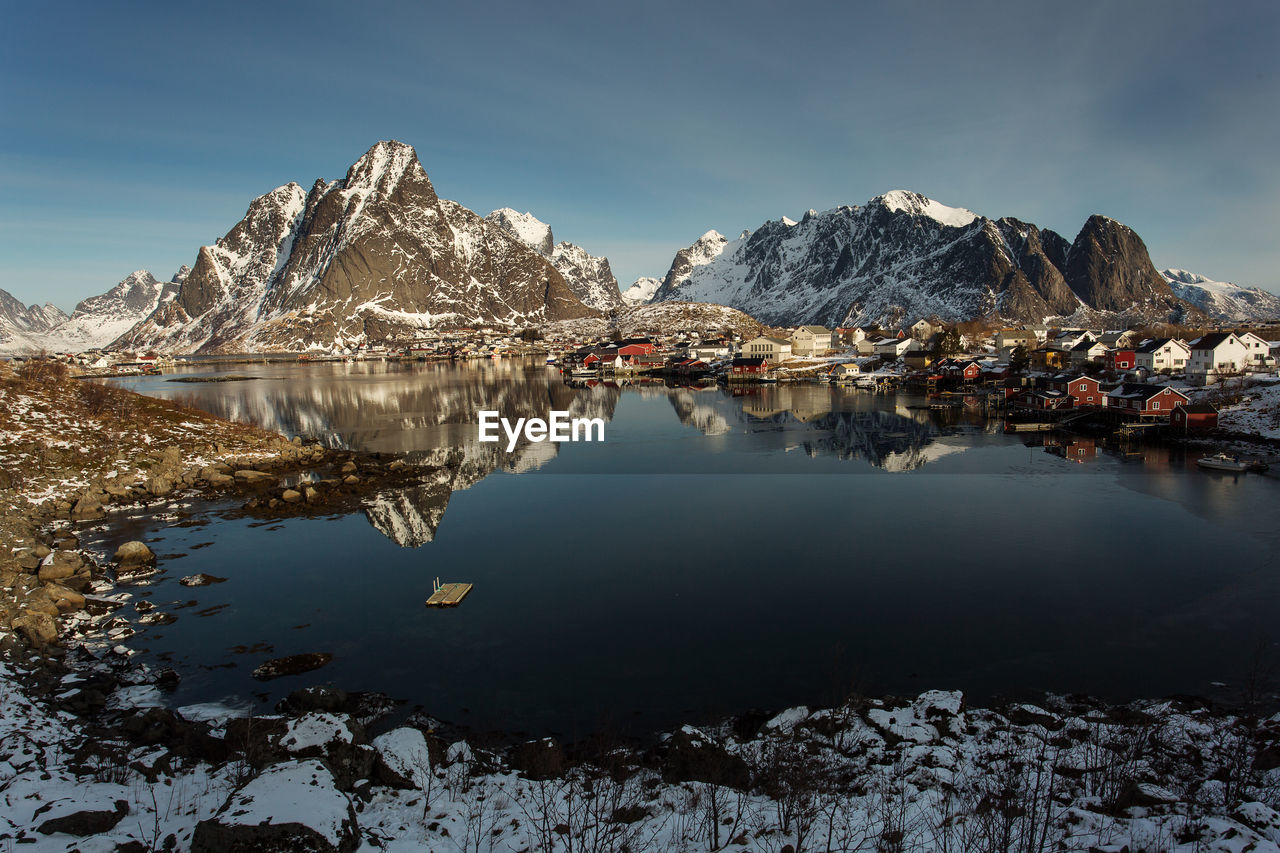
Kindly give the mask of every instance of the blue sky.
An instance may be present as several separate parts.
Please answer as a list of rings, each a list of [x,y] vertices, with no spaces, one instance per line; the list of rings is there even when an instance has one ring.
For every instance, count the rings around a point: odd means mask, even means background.
[[[991,217],[1014,216],[1073,237],[1090,213],[1103,213],[1129,224],[1146,240],[1154,262],[1280,292],[1280,76],[1280,4],[1159,2],[987,3],[635,3],[411,3],[35,4],[0,1],[0,286],[27,302],[53,301],[66,309],[142,267],[164,278],[235,224],[253,197],[286,182],[338,177],[377,139],[411,142],[440,193],[482,213],[504,205],[535,213],[562,238],[609,257],[621,283],[665,272],[674,252],[711,227],[731,236],[768,219],[865,201],[892,188],[910,189]]]

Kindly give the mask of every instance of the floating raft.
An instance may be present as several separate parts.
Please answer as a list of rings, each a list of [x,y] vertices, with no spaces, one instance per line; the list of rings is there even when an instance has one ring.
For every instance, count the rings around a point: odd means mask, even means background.
[[[437,584],[434,592],[425,602],[427,607],[446,607],[459,605],[471,590],[473,585],[469,583],[447,583],[445,584]]]

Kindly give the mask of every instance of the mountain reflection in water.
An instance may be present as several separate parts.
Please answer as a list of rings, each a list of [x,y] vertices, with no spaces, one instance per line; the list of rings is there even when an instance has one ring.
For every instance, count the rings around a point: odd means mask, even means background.
[[[289,435],[304,435],[330,447],[399,454],[426,469],[417,486],[383,492],[368,501],[364,512],[374,527],[404,547],[417,547],[434,540],[452,493],[469,488],[494,472],[522,473],[540,469],[562,453],[559,443],[520,440],[509,453],[506,441],[478,441],[478,412],[490,409],[514,424],[520,418],[546,418],[551,410],[568,411],[571,418],[600,418],[610,424],[623,394],[649,399],[667,398],[680,424],[709,437],[732,436],[742,448],[800,450],[807,455],[864,461],[888,471],[909,471],[961,448],[941,440],[958,428],[985,429],[983,422],[908,408],[896,398],[837,387],[803,384],[728,389],[716,386],[676,387],[658,383],[564,382],[557,371],[535,363],[508,360],[412,364],[370,362],[297,365],[278,363],[235,370],[256,377],[255,381],[175,385],[154,377],[125,380],[121,384],[144,393],[167,397],[232,420],[248,422]],[[198,369],[186,368],[182,374],[202,375]]]

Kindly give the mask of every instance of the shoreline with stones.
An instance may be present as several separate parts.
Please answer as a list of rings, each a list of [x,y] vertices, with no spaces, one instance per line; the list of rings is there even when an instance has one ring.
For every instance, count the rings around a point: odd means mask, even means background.
[[[113,581],[153,569],[155,557],[142,542],[125,543],[106,566],[83,554],[71,524],[178,496],[243,501],[244,510],[266,518],[343,511],[374,491],[412,482],[418,469],[395,458],[330,449],[224,421],[180,406],[111,388],[111,404],[82,447],[67,452],[72,466],[80,456],[105,462],[82,478],[74,468],[45,467],[36,476],[0,482],[0,529],[11,547],[1,557],[0,750],[0,842],[60,850],[92,840],[102,850],[418,850],[422,849],[765,850],[1079,850],[1280,851],[1280,714],[1267,717],[1254,694],[1230,711],[1193,698],[1113,706],[1075,696],[991,709],[966,708],[961,694],[929,690],[917,697],[853,697],[835,708],[747,714],[702,728],[684,726],[644,746],[599,737],[572,745],[544,739],[513,745],[486,745],[426,716],[389,729],[389,698],[325,688],[295,691],[270,715],[150,706],[135,700],[176,682],[182,674],[135,664],[111,643],[130,628],[113,615]],[[38,421],[43,396],[81,419],[75,385],[34,385],[26,377],[0,376],[7,411]],[[21,441],[54,446],[59,433],[45,425],[39,437],[8,428]],[[314,479],[296,488],[281,482],[305,472]]]

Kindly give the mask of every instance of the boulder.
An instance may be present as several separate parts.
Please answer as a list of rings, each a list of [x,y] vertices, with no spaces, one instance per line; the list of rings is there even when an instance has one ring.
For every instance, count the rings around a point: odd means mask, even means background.
[[[376,772],[378,778],[383,784],[404,789],[424,789],[432,771],[432,764],[426,739],[421,731],[408,727],[402,727],[376,737],[371,743],[377,753]]]
[[[235,471],[234,478],[237,480],[247,484],[255,484],[274,479],[271,474],[250,469],[242,469]]]
[[[285,489],[281,495],[282,500],[287,503],[296,503],[302,501],[302,493],[294,489]]]
[[[143,569],[155,563],[155,555],[147,545],[141,541],[133,540],[120,545],[114,556],[119,565],[118,571],[126,573]]]
[[[357,485],[360,481],[359,477],[353,474],[351,474],[343,478],[342,482],[346,485]]]
[[[58,625],[54,617],[44,613],[38,613],[27,611],[12,621],[11,627],[22,634],[33,644],[38,646],[54,642],[58,636]]]
[[[172,481],[168,476],[159,475],[149,479],[146,483],[145,488],[148,494],[158,497],[163,496],[171,492],[175,486]]]
[[[286,730],[278,742],[279,747],[294,758],[321,758],[333,774],[337,786],[342,790],[350,790],[356,781],[369,778],[372,774],[376,757],[376,751],[364,743],[365,735],[363,728],[349,716],[316,711],[286,722]]]
[[[50,597],[60,614],[84,609],[86,602],[85,597],[72,589],[56,584],[47,584],[44,588],[44,592]]]
[[[105,514],[101,503],[97,498],[91,495],[84,495],[79,498],[71,508],[70,517],[74,520],[91,520],[101,518]]]
[[[211,575],[204,573],[197,573],[199,574],[184,577],[179,580],[179,583],[184,586],[191,587],[205,586],[213,584],[225,582],[226,578]]]
[[[116,800],[112,810],[82,810],[52,818],[46,820],[37,827],[37,831],[46,835],[61,833],[82,837],[100,834],[110,831],[129,813],[129,806],[125,800]]]
[[[340,473],[345,474],[351,474],[356,472],[357,468],[355,461],[348,461],[342,465],[340,469]]]
[[[303,497],[306,503],[310,504],[315,503],[319,500],[319,494],[316,489],[310,486],[306,486],[303,490]]]
[[[270,680],[278,677],[306,672],[322,667],[332,661],[332,653],[314,652],[293,655],[281,658],[267,660],[253,670],[252,675],[256,680]]]
[[[78,567],[67,563],[51,562],[41,566],[38,572],[38,579],[43,583],[53,582],[74,576],[77,572]]]
[[[277,851],[315,851],[319,853],[352,853],[359,845],[360,835],[355,811],[349,799],[336,786],[332,775],[321,762],[313,759],[275,764],[230,796],[215,816],[198,824],[191,840],[191,853],[273,853]]]

